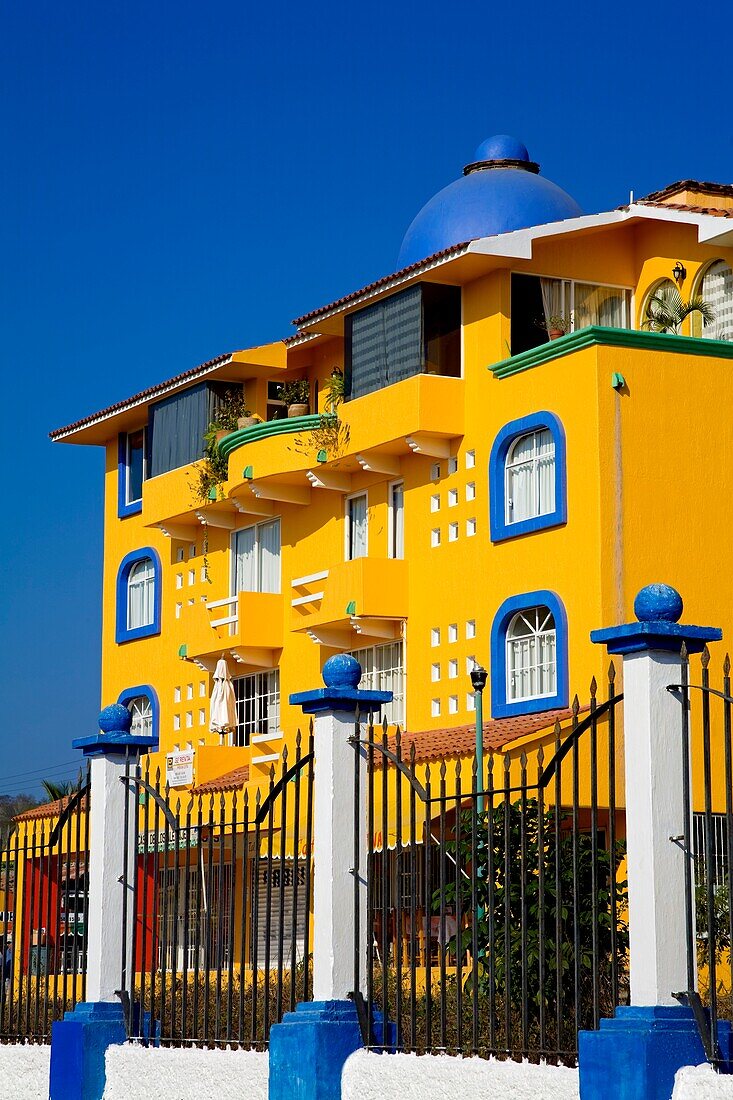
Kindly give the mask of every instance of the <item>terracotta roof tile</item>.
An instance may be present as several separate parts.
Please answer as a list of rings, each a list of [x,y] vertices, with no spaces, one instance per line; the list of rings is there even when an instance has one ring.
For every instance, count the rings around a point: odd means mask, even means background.
[[[40,805],[25,811],[13,818],[16,822],[49,818],[57,817],[61,814],[68,804],[71,796],[65,796],[61,799]],[[86,809],[86,798],[82,798],[80,805],[82,809]]]
[[[403,732],[402,737],[402,759],[410,759],[411,745],[415,744],[415,762],[420,763],[456,756],[471,756],[475,748],[475,724],[469,724],[456,727],[417,732]],[[491,720],[484,723],[484,749],[497,751],[516,739],[553,727],[556,721],[564,722],[572,718],[572,711],[567,707],[534,714]],[[392,734],[388,742],[390,749],[394,752],[395,738]],[[589,707],[581,707],[580,712],[588,711]],[[379,766],[379,759],[374,762]]]
[[[83,418],[69,425],[54,430],[49,433],[51,440],[55,440],[63,436],[117,412],[154,396],[161,392],[204,373],[214,367],[221,365],[231,358],[231,353],[225,353],[177,375],[172,378],[149,387],[128,398],[117,402],[97,412]]]
[[[250,770],[248,765],[243,765],[221,776],[207,781],[192,788],[191,794],[196,795],[220,793],[239,789],[249,781]]]
[[[727,218],[733,218],[733,209],[728,209],[662,201],[649,199],[637,200],[637,205],[647,205],[669,210],[676,210]]]
[[[309,322],[323,314],[330,312],[359,298],[375,291],[395,280],[403,278],[444,259],[460,255],[467,249],[469,242],[463,242],[444,249],[393,273],[382,277],[375,281],[330,303],[294,319],[293,324],[299,326]]]
[[[726,184],[690,179],[684,179],[672,183],[660,190],[647,195],[636,201],[658,201],[683,190],[699,191],[733,198],[733,184]]]

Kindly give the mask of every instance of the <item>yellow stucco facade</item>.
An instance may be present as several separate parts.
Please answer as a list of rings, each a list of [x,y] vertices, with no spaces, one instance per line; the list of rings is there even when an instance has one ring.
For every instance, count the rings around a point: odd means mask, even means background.
[[[102,667],[102,703],[114,702],[140,684],[154,688],[160,767],[171,750],[193,750],[196,786],[248,764],[251,784],[263,783],[272,764],[303,722],[289,695],[319,685],[322,665],[334,652],[401,644],[405,729],[416,734],[469,725],[474,719],[469,673],[474,660],[491,668],[491,627],[504,600],[549,589],[563,605],[566,621],[567,691],[552,704],[566,707],[576,691],[584,701],[593,674],[602,682],[608,659],[589,639],[591,629],[631,619],[635,592],[652,580],[673,584],[684,596],[687,617],[731,631],[732,592],[726,514],[733,480],[729,377],[732,343],[641,332],[646,299],[680,260],[686,270],[680,294],[690,297],[711,261],[732,259],[726,234],[704,240],[699,222],[658,205],[625,217],[609,215],[511,234],[500,248],[491,239],[392,278],[304,319],[294,340],[234,354],[208,368],[211,379],[243,384],[248,407],[265,421],[223,440],[229,472],[212,500],[196,500],[192,464],[145,479],[139,512],[119,517],[120,435],[146,426],[158,391],[65,430],[62,439],[106,447]],[[422,281],[461,287],[460,378],[421,373],[339,404],[337,424],[313,416],[328,413],[327,380],[346,365],[348,316]],[[563,428],[567,518],[531,533],[491,539],[491,447],[506,425],[548,411]],[[514,274],[625,288],[629,323],[581,341],[579,330],[512,357]],[[212,669],[223,655],[233,678],[279,670],[278,727],[254,738],[208,732]],[[117,641],[118,575],[126,555],[150,546],[160,558],[160,627],[149,636]],[[279,592],[238,592],[233,589],[232,538],[237,530],[280,517]],[[267,423],[268,383],[307,378],[311,396],[309,418]],[[348,561],[346,515],[351,496],[367,493],[366,555]],[[404,486],[404,552],[394,558],[392,485]],[[487,720],[498,714],[489,680],[483,709]],[[170,387],[174,393],[200,381],[195,375]]]

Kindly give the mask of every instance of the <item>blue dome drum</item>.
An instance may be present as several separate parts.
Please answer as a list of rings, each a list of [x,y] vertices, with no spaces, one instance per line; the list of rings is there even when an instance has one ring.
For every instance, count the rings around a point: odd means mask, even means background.
[[[575,200],[555,184],[539,175],[539,166],[530,160],[527,149],[520,141],[507,135],[498,135],[481,142],[472,162],[465,167],[463,176],[440,191],[423,207],[411,224],[403,240],[398,260],[401,269],[451,246],[482,237],[579,216],[582,212]]]

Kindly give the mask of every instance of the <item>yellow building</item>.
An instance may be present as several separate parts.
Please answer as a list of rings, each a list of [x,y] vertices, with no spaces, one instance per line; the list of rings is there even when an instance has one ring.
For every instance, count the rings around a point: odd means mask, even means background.
[[[584,216],[566,194],[538,175],[519,142],[494,138],[481,147],[465,175],[422,210],[405,237],[402,270],[304,316],[291,339],[219,357],[52,433],[58,442],[103,446],[106,450],[102,698],[131,705],[136,728],[159,737],[161,769],[174,751],[175,782],[207,783],[243,767],[257,783],[302,722],[288,695],[317,684],[325,658],[344,650],[360,657],[366,683],[395,692],[386,714],[438,756],[472,751],[473,695],[468,673],[477,661],[491,670],[485,705],[493,745],[550,724],[603,665],[589,630],[630,618],[633,597],[642,584],[661,579],[678,587],[696,619],[727,626],[733,588],[724,518],[733,477],[728,383],[733,344],[733,276],[731,269],[733,187],[685,181],[611,212]],[[227,477],[198,493],[204,433],[234,388],[259,421],[227,433],[218,446]],[[695,328],[695,316],[681,323],[681,334],[643,330],[650,297],[665,286],[678,287],[683,300],[701,292],[715,310],[714,322]],[[212,671],[223,656],[237,694],[237,728],[223,735],[209,730]],[[306,409],[285,417],[282,383],[305,381]],[[332,410],[334,376],[345,398]]]

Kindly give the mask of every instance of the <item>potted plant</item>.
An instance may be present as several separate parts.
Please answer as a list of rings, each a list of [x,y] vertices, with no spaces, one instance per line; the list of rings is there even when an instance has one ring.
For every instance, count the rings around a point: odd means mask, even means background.
[[[307,415],[309,411],[310,387],[306,378],[287,382],[281,384],[280,391],[282,399],[288,407],[288,417],[294,417]]]
[[[242,429],[253,426],[255,424],[262,422],[262,418],[256,414],[251,414],[247,411],[245,411],[242,416],[238,417],[237,422],[237,428]]]
[[[570,322],[562,314],[550,316],[545,323],[549,339],[552,340],[558,339],[570,331]]]

